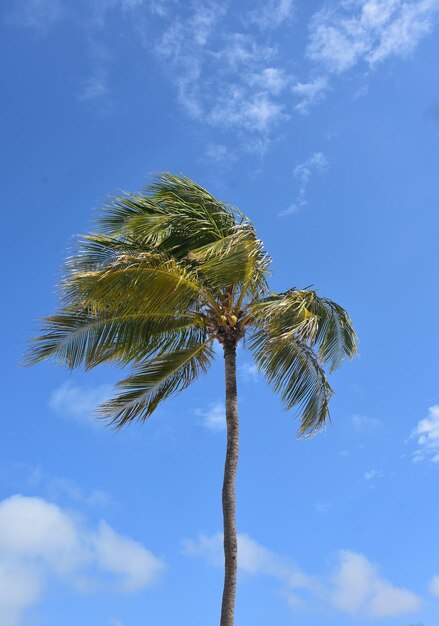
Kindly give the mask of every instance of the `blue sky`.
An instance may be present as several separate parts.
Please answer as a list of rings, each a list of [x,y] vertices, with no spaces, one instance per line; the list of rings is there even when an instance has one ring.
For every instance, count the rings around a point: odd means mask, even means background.
[[[238,481],[240,568],[236,625],[317,626],[438,624],[439,616],[439,556],[437,547],[439,439],[437,240],[439,189],[439,0],[273,0],[246,2],[147,0],[12,0],[1,8],[2,82],[1,116],[4,241],[3,410],[0,443],[0,623],[4,626],[125,626],[217,623],[222,583],[220,491],[225,447],[221,357],[203,381],[159,409],[146,425],[115,433],[93,422],[96,404],[107,397],[120,373],[111,368],[71,374],[48,363],[27,370],[18,363],[39,318],[55,309],[62,261],[73,245],[73,234],[90,230],[97,209],[113,191],[138,189],[156,171],[182,172],[250,215],[274,260],[273,290],[312,285],[350,310],[361,340],[360,356],[333,377],[332,426],[310,441],[296,440],[297,424],[267,387],[243,348],[239,353],[241,452]]]

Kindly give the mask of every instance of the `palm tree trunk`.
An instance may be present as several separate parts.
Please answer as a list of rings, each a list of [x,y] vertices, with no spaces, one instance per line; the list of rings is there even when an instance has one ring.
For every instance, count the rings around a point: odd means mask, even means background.
[[[222,495],[224,534],[225,573],[220,626],[233,626],[236,590],[237,564],[238,550],[237,543],[235,486],[239,447],[239,434],[237,396],[236,369],[236,342],[232,340],[225,340],[224,345],[226,396],[227,446]]]

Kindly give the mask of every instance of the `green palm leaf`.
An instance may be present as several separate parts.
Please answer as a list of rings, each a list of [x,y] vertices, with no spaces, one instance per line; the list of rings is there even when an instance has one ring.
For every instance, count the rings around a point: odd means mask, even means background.
[[[113,362],[124,365],[147,358],[156,352],[180,349],[192,335],[196,335],[200,340],[205,336],[205,332],[193,326],[194,317],[189,315],[178,317],[174,314],[149,316],[143,313],[133,314],[96,314],[89,310],[80,310],[65,308],[56,315],[47,317],[45,321],[44,334],[34,339],[25,362],[30,365],[52,356],[57,362],[72,369],[83,365],[87,370],[105,362]]]
[[[324,371],[310,347],[301,341],[292,341],[288,335],[271,337],[264,330],[258,330],[254,335],[250,345],[257,365],[264,374],[275,391],[281,394],[284,405],[287,410],[297,407],[300,415],[301,422],[299,431],[301,436],[310,436],[326,424],[329,414],[329,401],[333,392],[328,382]]]
[[[135,313],[161,314],[166,313],[182,314],[193,304],[201,302],[215,307],[215,301],[203,287],[196,274],[172,259],[168,260],[161,255],[145,253],[141,256],[121,256],[111,265],[100,271],[71,273],[62,284],[62,291],[66,304],[73,304],[79,301],[84,306],[96,307],[100,310],[107,309]]]
[[[273,294],[269,297],[252,305],[251,310],[256,323],[268,329],[273,336],[280,335],[289,336],[292,341],[299,340],[318,350],[318,359],[324,364],[328,363],[332,372],[339,367],[345,358],[352,358],[357,352],[357,338],[350,317],[342,307],[331,300],[319,297],[315,291],[293,289],[283,294]]]
[[[125,391],[100,407],[99,411],[102,416],[110,419],[111,423],[119,428],[134,420],[146,420],[156,408],[161,401],[172,396],[188,387],[201,373],[206,372],[213,358],[214,354],[210,340],[202,343],[197,343],[184,349],[160,355],[139,365],[132,375],[118,383],[117,387]]]

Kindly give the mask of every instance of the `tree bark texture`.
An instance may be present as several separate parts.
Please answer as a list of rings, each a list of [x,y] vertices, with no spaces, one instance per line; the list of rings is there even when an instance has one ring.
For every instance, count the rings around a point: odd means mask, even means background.
[[[222,494],[224,533],[224,543],[225,571],[221,618],[220,626],[233,626],[235,605],[238,552],[236,522],[236,503],[235,490],[236,474],[239,450],[239,431],[237,397],[236,368],[236,341],[225,341],[224,346],[226,397],[227,446]]]

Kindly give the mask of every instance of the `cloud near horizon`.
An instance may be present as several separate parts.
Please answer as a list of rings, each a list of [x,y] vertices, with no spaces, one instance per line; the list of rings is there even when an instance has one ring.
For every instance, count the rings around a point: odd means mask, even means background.
[[[95,530],[87,527],[78,516],[42,498],[16,495],[0,501],[0,625],[5,626],[21,626],[23,617],[27,610],[42,600],[50,580],[56,579],[80,591],[90,593],[103,590],[119,593],[132,593],[152,586],[164,568],[164,562],[139,543],[118,533],[102,520]]]
[[[345,614],[357,617],[381,618],[409,614],[419,609],[422,604],[422,599],[412,591],[395,585],[383,578],[378,568],[362,554],[348,550],[339,550],[336,554],[335,565],[331,572],[317,576],[310,576],[303,571],[289,558],[271,551],[246,534],[238,534],[238,568],[241,575],[256,576],[265,576],[275,579],[280,585],[280,593],[293,608],[317,602],[335,609]],[[203,558],[210,565],[220,567],[224,561],[222,549],[223,533],[217,533],[211,536],[201,534],[197,540],[186,540],[183,544],[183,553],[188,556]],[[436,590],[436,584],[431,586]]]

